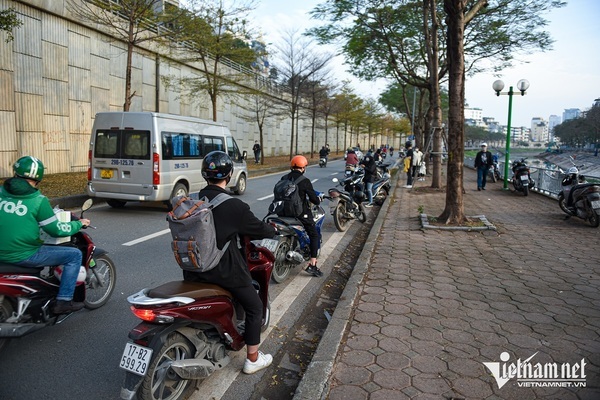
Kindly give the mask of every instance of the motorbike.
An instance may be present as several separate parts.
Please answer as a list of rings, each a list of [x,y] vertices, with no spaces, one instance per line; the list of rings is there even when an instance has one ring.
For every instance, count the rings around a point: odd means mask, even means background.
[[[361,170],[359,166],[355,164],[346,164],[344,174],[347,177],[351,176],[360,171]]]
[[[277,245],[273,252],[275,258],[273,267],[272,278],[276,283],[281,283],[285,281],[294,267],[310,259],[310,239],[301,222],[296,217],[281,217],[276,214],[269,214],[262,220],[274,226],[278,232],[279,238]],[[321,230],[325,217],[325,212],[322,206],[311,205],[311,209],[316,228],[319,236],[319,252],[322,240],[321,234]],[[321,196],[321,193],[316,193]]]
[[[528,196],[529,190],[535,186],[535,181],[531,178],[530,173],[530,169],[526,161],[526,158],[520,158],[522,159],[513,161],[512,166],[513,175],[512,179],[512,183],[515,190],[523,192],[524,196]]]
[[[125,370],[125,378],[120,394],[121,399],[164,400],[187,399],[202,379],[230,363],[229,351],[239,351],[245,347],[243,336],[244,312],[230,293],[217,285],[184,281],[172,281],[154,288],[146,288],[128,297],[132,313],[143,321],[129,332],[129,338],[118,366]],[[276,239],[246,240],[246,258],[253,283],[263,303],[263,314],[262,331],[266,330],[270,321],[269,283],[273,267]]]
[[[488,173],[491,179],[494,183],[503,179],[500,173],[499,167],[499,163],[496,161],[494,161],[493,166],[489,169]]]
[[[319,167],[321,167],[322,168],[327,166],[327,158],[323,157],[320,157],[319,162]]]
[[[378,205],[382,205],[389,194],[391,188],[390,181],[391,177],[388,171],[388,164],[383,164],[378,167],[382,172],[381,176],[373,183],[372,192],[373,198],[373,202]]]
[[[8,345],[10,339],[19,338],[37,331],[45,327],[62,323],[72,314],[54,314],[52,309],[59,290],[61,266],[41,265],[35,268],[18,266],[6,263],[0,263],[0,350]],[[75,247],[81,251],[83,262],[74,294],[73,301],[84,302],[86,308],[91,310],[96,309],[106,304],[115,287],[116,271],[114,263],[108,256],[106,251],[96,246],[88,234],[81,230],[69,238],[67,242],[57,245]],[[89,199],[83,204],[80,216],[92,206],[93,201]],[[78,219],[73,213],[70,218]]]
[[[365,173],[363,173],[344,178],[341,182],[336,177],[332,180],[344,189],[342,190],[335,187],[328,190],[328,194],[327,199],[330,200],[329,207],[337,230],[341,232],[347,230],[350,221],[357,220],[362,223],[366,222],[367,217],[362,203],[365,199],[364,187],[362,181]]]
[[[596,227],[600,226],[600,185],[592,183],[588,183],[583,175],[579,175],[579,170],[575,165],[569,169],[567,174],[562,180],[563,189],[558,196],[558,203],[562,211],[569,216],[575,216],[589,222],[592,227]]]

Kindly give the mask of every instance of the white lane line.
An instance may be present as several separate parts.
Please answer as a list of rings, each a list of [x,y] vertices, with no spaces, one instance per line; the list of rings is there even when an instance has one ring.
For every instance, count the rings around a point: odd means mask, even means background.
[[[240,373],[247,354],[244,347],[242,350],[235,352],[231,351],[227,353],[231,359],[230,364],[226,367],[214,373],[202,382],[199,390],[194,393],[189,400],[221,399],[225,393]],[[268,337],[271,331],[287,311],[298,295],[309,283],[313,282],[313,277],[300,273],[294,278],[271,304],[271,316],[270,325],[265,331],[261,333],[261,337],[264,341]],[[346,232],[339,232],[335,231],[330,237],[324,245],[321,251],[319,258],[326,259],[344,236]]]
[[[272,194],[270,195],[256,199],[259,201],[265,200],[270,198],[275,196]]]
[[[164,235],[170,232],[169,228],[140,238],[139,238],[132,241],[121,244],[124,246],[131,246],[156,237]]]

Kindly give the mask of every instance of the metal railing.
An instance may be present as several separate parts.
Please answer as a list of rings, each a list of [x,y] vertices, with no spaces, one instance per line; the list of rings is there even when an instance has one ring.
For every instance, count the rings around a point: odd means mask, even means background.
[[[530,190],[532,190],[546,196],[557,199],[559,193],[563,190],[561,183],[566,174],[557,169],[551,169],[538,167],[530,165],[529,164],[531,177],[535,182],[535,187]],[[583,174],[588,182],[600,183],[600,177],[591,175]],[[469,157],[465,157],[464,166],[474,169],[474,158]],[[499,162],[499,168],[502,176],[504,170],[504,161]],[[509,185],[510,183],[510,175],[509,177]]]

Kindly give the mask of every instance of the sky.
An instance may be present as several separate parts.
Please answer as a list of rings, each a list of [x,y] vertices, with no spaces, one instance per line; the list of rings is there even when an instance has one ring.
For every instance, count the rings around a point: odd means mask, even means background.
[[[527,79],[531,84],[525,96],[514,96],[512,110],[512,127],[520,126],[531,127],[531,118],[540,117],[547,121],[550,115],[562,116],[563,110],[573,108],[588,109],[595,99],[600,98],[600,32],[597,27],[600,16],[600,0],[567,0],[567,5],[546,15],[550,22],[547,28],[555,42],[551,51],[518,57],[526,63],[520,63],[496,76],[491,73],[483,73],[467,78],[465,91],[466,101],[469,107],[482,109],[484,117],[494,117],[501,125],[506,125],[508,117],[508,96],[496,96],[492,88],[492,82],[501,78],[505,83],[505,92],[512,85],[516,91],[517,82],[521,79]],[[322,1],[316,0],[257,0],[253,21],[258,29],[263,32],[265,42],[280,42],[280,31],[295,27],[301,31],[318,23],[310,18],[309,12]],[[348,73],[341,57],[336,57],[332,62],[336,72],[336,79],[350,79],[357,94],[364,98],[372,97],[377,98],[379,93],[385,89],[387,83],[383,80],[376,82],[361,82]]]

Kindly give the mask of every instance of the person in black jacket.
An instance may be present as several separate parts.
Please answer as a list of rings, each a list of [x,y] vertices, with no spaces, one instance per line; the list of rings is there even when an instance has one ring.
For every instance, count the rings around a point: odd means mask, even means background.
[[[361,165],[365,173],[363,179],[364,184],[365,182],[365,189],[367,193],[369,202],[363,206],[368,208],[373,206],[373,197],[372,188],[376,178],[376,166],[375,159],[370,150],[369,150],[366,155],[361,161]]]
[[[253,149],[255,160],[255,164],[259,164],[260,162],[261,147],[258,141],[255,141],[255,143],[253,147]]]
[[[478,190],[485,190],[486,182],[487,175],[489,170],[493,165],[493,157],[491,152],[487,151],[487,144],[483,143],[481,146],[481,151],[478,152],[476,156],[474,165],[477,170],[477,184]]]
[[[214,208],[213,213],[216,233],[217,247],[221,250],[228,241],[232,241],[216,267],[208,271],[202,272],[183,271],[184,280],[215,284],[222,287],[230,292],[243,308],[246,314],[244,338],[247,348],[247,358],[244,363],[243,372],[251,374],[267,367],[272,363],[272,355],[264,354],[258,350],[263,316],[263,304],[252,283],[252,279],[245,260],[245,252],[243,246],[244,240],[238,240],[239,235],[255,239],[261,239],[275,236],[276,232],[272,226],[258,219],[251,211],[247,204],[236,198],[229,198],[221,206]],[[230,181],[233,168],[233,162],[227,154],[221,151],[214,151],[209,153],[204,157],[202,165],[202,175],[209,185],[199,192],[199,198],[206,197],[210,200],[222,193],[228,193],[226,186]]]
[[[303,225],[310,239],[310,259],[306,271],[310,274],[316,277],[324,275],[317,266],[317,257],[320,244],[320,238],[316,228],[313,216],[309,202],[319,206],[321,199],[316,193],[309,179],[303,179],[297,183],[300,198],[303,199],[303,210],[301,215],[296,217]],[[308,161],[303,155],[297,155],[292,158],[290,164],[291,172],[283,176],[282,179],[295,180],[304,174]]]

